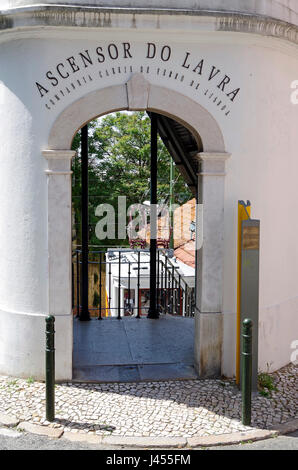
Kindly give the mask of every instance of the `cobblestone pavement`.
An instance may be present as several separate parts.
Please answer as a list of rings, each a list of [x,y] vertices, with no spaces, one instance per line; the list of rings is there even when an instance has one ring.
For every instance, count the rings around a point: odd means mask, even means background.
[[[274,425],[286,422],[298,416],[298,367],[292,364],[271,375],[278,391],[273,391],[270,399],[258,394],[253,398],[252,413],[252,427],[246,427],[241,424],[241,396],[233,382],[224,380],[205,380],[104,384],[63,383],[55,386],[56,419],[54,423],[48,423],[45,419],[45,384],[31,379],[15,379],[0,375],[0,412],[13,416],[19,420],[52,427],[63,427],[64,431],[77,432],[82,431],[98,435],[167,437],[172,436],[183,437],[217,435],[260,428],[265,429]]]

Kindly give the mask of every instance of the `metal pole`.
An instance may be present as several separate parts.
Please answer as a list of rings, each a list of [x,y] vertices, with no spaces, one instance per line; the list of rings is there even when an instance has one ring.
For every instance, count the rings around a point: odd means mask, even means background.
[[[253,323],[251,319],[245,319],[243,322],[243,331],[242,336],[243,340],[242,357],[242,422],[243,425],[251,425],[251,405],[252,383],[252,327]]]
[[[164,312],[162,313],[167,314],[168,312],[168,288],[167,271],[167,258],[165,259],[164,270],[164,295]]]
[[[121,270],[121,252],[119,251],[118,269],[118,314],[117,318],[120,319],[121,319],[121,310],[120,312],[121,306]]]
[[[131,301],[131,288],[130,284],[131,272],[131,264],[129,260],[128,263],[128,310],[132,316],[134,312],[133,309]]]
[[[76,250],[77,257],[76,264],[76,280],[77,298],[77,305],[76,318],[79,318],[80,308],[80,267],[79,256],[79,252],[80,251]]]
[[[46,358],[45,356],[46,364],[46,420],[52,422],[55,418],[55,392],[54,388],[55,384],[55,360],[54,337],[54,332],[55,334],[54,325],[55,320],[54,316],[48,316],[46,319]]]
[[[156,283],[156,271],[157,233],[157,116],[155,113],[151,113],[151,171],[150,175],[151,179],[150,194],[150,305],[147,317],[153,319],[159,319],[159,314],[157,308],[157,301],[156,292],[157,288]]]
[[[72,310],[73,312],[75,307],[75,303],[74,286],[74,266],[73,257],[72,259]]]
[[[85,321],[90,320],[90,314],[88,308],[88,248],[89,228],[88,217],[88,124],[81,128],[81,180],[82,194],[81,201],[82,205],[81,212],[82,246],[82,264],[81,287],[81,309],[79,317],[80,321]]]
[[[135,318],[140,318],[140,300],[141,302],[140,295],[140,251],[138,251],[138,266],[137,283],[137,317]]]
[[[157,250],[157,298],[156,302],[158,314],[160,311],[160,252],[161,251]]]
[[[178,274],[179,277],[177,278],[179,279],[178,284],[178,314],[181,315],[182,315],[181,302],[182,293],[181,290],[181,276],[182,275]]]
[[[174,316],[174,277],[175,279],[174,272],[174,266],[172,266],[172,270],[170,271],[172,271],[171,275],[172,273],[171,286],[171,312]]]
[[[101,320],[102,318],[102,254],[100,251],[99,256],[99,314],[98,319]]]
[[[174,162],[172,157],[170,157],[170,223],[171,229],[170,244],[170,248],[174,250],[174,216],[173,212],[174,198],[174,191],[173,193],[174,185],[174,170],[175,172],[174,166]]]
[[[160,309],[163,313],[164,309],[164,290],[163,285],[164,269],[164,265],[162,260],[161,262],[161,284],[159,297],[160,299]]]
[[[112,313],[111,302],[112,297],[111,296],[111,263],[113,262],[109,261],[108,260],[109,265],[109,269],[108,274],[109,278],[108,280],[109,288],[108,305],[108,313],[111,317],[112,316],[111,313]]]

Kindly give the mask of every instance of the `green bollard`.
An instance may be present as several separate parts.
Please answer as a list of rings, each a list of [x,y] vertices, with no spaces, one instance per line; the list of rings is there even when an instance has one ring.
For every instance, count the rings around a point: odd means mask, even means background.
[[[48,316],[46,319],[46,382],[46,419],[51,422],[55,420],[55,389],[54,391],[55,383],[55,360],[54,337],[54,332],[55,334],[54,325],[55,320],[54,316]]]
[[[250,426],[251,422],[251,407],[252,385],[252,327],[253,323],[251,319],[245,319],[243,322],[243,327],[242,336],[243,340],[242,351],[242,424]]]

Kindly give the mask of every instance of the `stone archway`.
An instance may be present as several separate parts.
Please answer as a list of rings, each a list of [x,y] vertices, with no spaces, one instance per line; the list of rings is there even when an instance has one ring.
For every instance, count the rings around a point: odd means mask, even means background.
[[[71,176],[70,165],[74,152],[70,150],[73,137],[77,131],[89,121],[99,116],[121,110],[145,110],[163,114],[179,122],[191,131],[196,140],[203,143],[204,152],[197,155],[199,169],[198,174],[199,198],[198,202],[203,205],[203,225],[204,229],[203,244],[198,251],[198,258],[201,268],[198,274],[196,290],[197,294],[195,340],[195,366],[200,376],[209,376],[220,375],[221,369],[222,318],[223,236],[223,225],[225,160],[230,156],[226,153],[222,133],[216,121],[206,109],[191,99],[170,89],[154,85],[145,80],[142,74],[136,74],[126,84],[109,87],[90,93],[73,103],[58,116],[51,129],[48,141],[48,148],[42,152],[48,163],[47,173],[48,177],[48,240],[49,262],[49,310],[54,315],[62,312],[71,314]]]
[[[208,111],[196,102],[182,94],[170,89],[151,84],[143,78],[143,74],[135,74],[126,84],[108,87],[88,94],[70,105],[58,116],[51,129],[48,142],[48,149],[70,149],[74,134],[89,121],[107,113],[119,110],[147,110],[166,115],[180,122],[191,131],[197,140],[201,138],[204,148],[204,152],[212,152],[221,153],[225,152],[224,140],[220,129],[216,121]]]

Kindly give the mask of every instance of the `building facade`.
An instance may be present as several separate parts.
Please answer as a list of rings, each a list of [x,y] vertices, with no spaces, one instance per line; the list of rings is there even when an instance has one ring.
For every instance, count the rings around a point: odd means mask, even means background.
[[[298,251],[297,244],[298,222],[294,209],[298,193],[296,177],[298,170],[298,110],[295,83],[298,78],[298,6],[296,0],[265,0],[257,2],[246,0],[149,0],[73,1],[43,0],[1,0],[0,5],[0,344],[0,373],[26,377],[44,378],[44,335],[45,315],[54,314],[56,319],[56,379],[66,380],[72,377],[71,248],[71,144],[73,136],[85,124],[96,117],[117,110],[149,110],[174,119],[188,128],[197,141],[198,183],[199,202],[203,204],[204,239],[198,255],[197,303],[195,341],[195,362],[200,375],[223,374],[230,377],[235,374],[237,250],[237,203],[238,199],[251,201],[253,217],[261,220],[259,313],[259,367],[275,370],[290,362],[292,342],[298,339]]]

